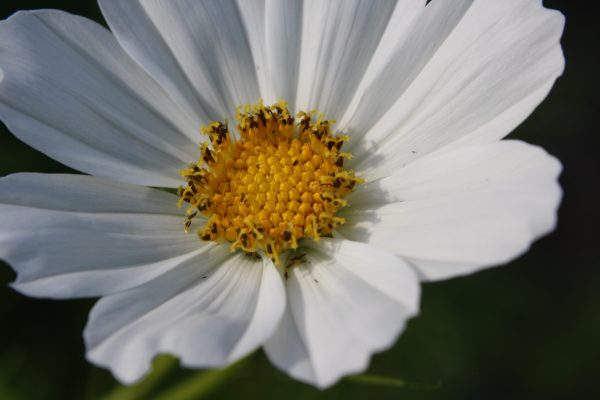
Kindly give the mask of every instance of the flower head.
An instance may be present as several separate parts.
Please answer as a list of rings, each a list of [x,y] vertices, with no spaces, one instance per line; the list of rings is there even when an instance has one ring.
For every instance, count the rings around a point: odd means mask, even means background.
[[[0,179],[0,255],[19,273],[14,288],[28,295],[58,298],[99,296],[84,333],[88,360],[110,369],[123,383],[135,382],[147,372],[154,355],[172,352],[187,367],[220,367],[262,347],[273,364],[298,379],[325,388],[344,375],[366,369],[371,354],[391,346],[418,308],[419,280],[438,280],[469,273],[516,258],[537,238],[553,230],[561,192],[556,181],[561,165],[539,148],[517,141],[501,141],[544,99],[564,65],[560,44],[563,15],[543,8],[539,0],[426,0],[124,1],[99,0],[110,31],[89,20],[58,11],[21,12],[0,23],[0,117],[17,137],[50,157],[90,175],[15,174]],[[179,189],[176,196],[155,187]]]

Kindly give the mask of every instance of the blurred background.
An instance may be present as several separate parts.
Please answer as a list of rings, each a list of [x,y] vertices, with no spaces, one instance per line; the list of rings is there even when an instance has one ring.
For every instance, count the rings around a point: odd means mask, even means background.
[[[566,71],[543,104],[510,136],[541,146],[561,160],[564,166],[561,182],[565,193],[556,232],[535,243],[528,253],[508,265],[453,280],[424,284],[421,315],[410,322],[406,331],[392,349],[373,358],[367,374],[397,379],[387,385],[358,378],[344,380],[324,392],[290,379],[272,367],[260,351],[222,373],[182,370],[168,356],[157,360],[154,377],[131,388],[121,388],[108,372],[94,367],[85,361],[81,333],[94,300],[51,301],[27,298],[7,287],[16,277],[6,264],[0,265],[0,399],[232,399],[241,397],[253,399],[352,399],[375,398],[412,399],[600,399],[600,270],[599,255],[600,197],[599,180],[600,164],[597,96],[600,91],[598,73],[597,16],[584,3],[566,0],[545,0],[546,7],[558,9],[566,15],[567,23],[562,43],[567,61]],[[0,124],[0,176],[20,171],[63,172],[70,170],[21,143]],[[3,0],[0,5],[0,18],[4,19],[18,9],[57,8],[104,22],[95,1],[17,1]]]

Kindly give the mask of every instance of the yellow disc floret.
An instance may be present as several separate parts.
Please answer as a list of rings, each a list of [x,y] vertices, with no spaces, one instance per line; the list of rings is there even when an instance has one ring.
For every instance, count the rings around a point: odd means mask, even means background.
[[[335,213],[348,203],[343,199],[362,180],[343,168],[344,160],[351,155],[340,151],[347,137],[331,134],[331,122],[313,112],[300,112],[294,117],[290,115],[285,102],[281,101],[272,106],[252,105],[237,110],[239,138],[232,137],[227,125],[216,121],[203,129],[211,141],[202,145],[200,160],[181,172],[188,185],[179,189],[180,201],[190,203],[184,225],[187,231],[196,216],[203,215],[207,218],[203,227],[197,231],[201,241],[231,241],[231,249],[250,253],[263,252],[278,264],[281,251],[296,249],[300,240],[305,237],[318,240],[323,236],[330,236],[337,227],[346,221]]]

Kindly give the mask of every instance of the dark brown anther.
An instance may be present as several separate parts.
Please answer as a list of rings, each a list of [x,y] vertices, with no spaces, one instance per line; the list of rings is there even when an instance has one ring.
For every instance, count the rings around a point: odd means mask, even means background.
[[[202,156],[203,161],[208,164],[210,162],[215,162],[214,155],[213,157],[212,151],[210,151],[207,147]]]
[[[258,117],[263,125],[266,125],[267,119],[266,121],[266,117],[263,111],[261,110],[258,115]]]

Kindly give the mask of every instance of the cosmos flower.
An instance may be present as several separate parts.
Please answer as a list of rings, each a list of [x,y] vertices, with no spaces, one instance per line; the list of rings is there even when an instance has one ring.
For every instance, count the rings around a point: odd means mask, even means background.
[[[501,140],[526,118],[547,94],[565,64],[559,43],[563,25],[562,14],[543,8],[540,0],[420,0],[190,1],[99,1],[110,31],[87,19],[54,10],[19,12],[0,23],[0,117],[14,135],[37,150],[88,175],[15,174],[0,179],[0,255],[19,274],[12,287],[29,296],[56,298],[102,297],[92,310],[84,335],[88,360],[110,369],[121,382],[132,383],[147,373],[153,356],[165,352],[178,356],[183,365],[200,368],[224,366],[262,347],[273,364],[295,378],[325,388],[347,374],[365,370],[372,353],[389,348],[418,309],[419,282],[450,278],[507,262],[523,253],[534,240],[553,229],[561,193],[557,180],[561,164],[541,149],[519,141]]]

